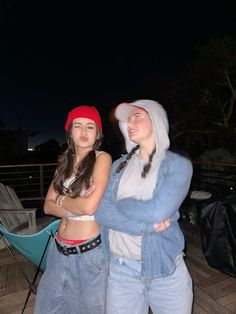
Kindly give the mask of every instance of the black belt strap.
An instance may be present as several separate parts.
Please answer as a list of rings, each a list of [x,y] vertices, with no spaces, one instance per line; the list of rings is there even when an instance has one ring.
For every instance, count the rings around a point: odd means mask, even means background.
[[[69,247],[62,245],[58,242],[56,238],[55,237],[55,242],[57,246],[58,251],[62,254],[66,256],[74,254],[83,253],[84,253],[95,248],[96,247],[101,243],[101,235],[99,234],[96,238],[88,242],[78,245]]]

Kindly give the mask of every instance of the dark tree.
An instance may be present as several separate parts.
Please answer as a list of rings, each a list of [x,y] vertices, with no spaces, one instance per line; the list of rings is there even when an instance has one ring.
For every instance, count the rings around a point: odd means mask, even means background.
[[[198,56],[194,63],[186,69],[184,75],[175,82],[168,97],[170,124],[171,129],[170,132],[173,146],[187,150],[194,158],[208,149],[214,149],[219,147],[223,147],[231,152],[235,152],[236,129],[236,37],[226,37],[222,39],[212,39],[204,45],[197,48],[198,52]]]

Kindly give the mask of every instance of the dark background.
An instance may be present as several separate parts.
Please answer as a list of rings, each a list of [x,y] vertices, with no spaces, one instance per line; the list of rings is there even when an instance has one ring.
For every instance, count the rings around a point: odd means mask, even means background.
[[[169,93],[164,82],[177,79],[185,67],[193,61],[196,55],[196,46],[207,42],[209,38],[235,34],[236,6],[234,1],[174,1],[137,3],[117,2],[106,4],[100,2],[95,4],[91,2],[81,5],[77,1],[73,2],[25,1],[0,1],[0,20],[1,26],[0,49],[0,115],[6,128],[36,129],[41,133],[29,140],[29,146],[33,147],[51,138],[63,143],[65,139],[64,126],[68,111],[78,105],[95,105],[101,113],[105,131],[105,138],[112,128],[108,119],[110,110],[120,102],[144,98],[153,99],[159,101]]]

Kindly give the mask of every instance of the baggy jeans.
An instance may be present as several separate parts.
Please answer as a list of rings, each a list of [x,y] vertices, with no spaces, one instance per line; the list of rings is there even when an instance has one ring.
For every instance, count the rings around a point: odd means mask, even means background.
[[[65,256],[58,252],[54,238],[51,242],[48,254],[47,267],[40,281],[37,291],[34,314],[105,314],[105,303],[108,267],[108,260],[105,256],[101,244],[88,252]]]
[[[111,256],[109,276],[108,277],[107,300],[107,314],[125,314],[129,313],[138,314],[148,314],[149,305],[154,314],[191,314],[193,298],[192,285],[192,281],[184,261],[182,254],[176,257],[176,269],[173,274],[165,277],[148,280],[141,277],[141,262],[128,259],[114,255]]]

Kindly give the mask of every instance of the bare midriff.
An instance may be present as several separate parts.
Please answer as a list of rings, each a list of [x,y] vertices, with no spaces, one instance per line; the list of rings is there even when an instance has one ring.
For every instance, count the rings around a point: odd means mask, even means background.
[[[66,218],[62,218],[61,221],[58,231],[59,234],[62,238],[70,240],[85,240],[93,237],[99,234],[100,230],[99,225],[96,221],[92,220],[93,221],[78,221],[70,220]]]

